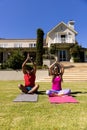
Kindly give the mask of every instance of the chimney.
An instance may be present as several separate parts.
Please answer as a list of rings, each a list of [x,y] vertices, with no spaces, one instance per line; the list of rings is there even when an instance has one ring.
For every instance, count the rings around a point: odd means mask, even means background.
[[[71,20],[68,22],[68,26],[74,29],[74,25],[75,21]]]

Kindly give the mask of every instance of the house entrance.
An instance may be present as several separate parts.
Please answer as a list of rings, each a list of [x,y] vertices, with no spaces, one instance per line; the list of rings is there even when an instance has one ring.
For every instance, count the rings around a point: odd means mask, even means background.
[[[66,61],[67,59],[67,54],[66,50],[60,50],[58,54],[59,61]]]

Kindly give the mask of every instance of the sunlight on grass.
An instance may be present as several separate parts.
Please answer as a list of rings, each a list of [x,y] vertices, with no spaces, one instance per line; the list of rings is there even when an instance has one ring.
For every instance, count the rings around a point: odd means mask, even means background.
[[[20,90],[16,87],[19,83],[23,83],[23,81],[1,81],[0,84],[0,129],[3,130],[86,130],[87,128],[87,120],[86,122],[87,116],[87,82],[68,82],[70,83],[64,82],[62,84],[63,88],[70,88],[72,92],[72,96],[74,96],[79,102],[80,103],[75,103],[57,104],[51,104],[49,103],[47,95],[45,95],[45,92],[46,90],[51,88],[51,83],[39,83],[40,85],[40,89],[38,90],[42,93],[40,93],[38,98],[38,102],[33,102],[35,103],[29,102],[13,102],[14,99],[20,94]]]

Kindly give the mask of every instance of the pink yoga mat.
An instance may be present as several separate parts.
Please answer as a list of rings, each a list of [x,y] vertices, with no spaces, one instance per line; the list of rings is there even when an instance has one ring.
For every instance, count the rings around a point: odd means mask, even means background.
[[[58,104],[63,103],[78,103],[78,101],[74,98],[72,96],[64,95],[65,96],[61,96],[49,97],[50,104],[51,103],[60,103]]]

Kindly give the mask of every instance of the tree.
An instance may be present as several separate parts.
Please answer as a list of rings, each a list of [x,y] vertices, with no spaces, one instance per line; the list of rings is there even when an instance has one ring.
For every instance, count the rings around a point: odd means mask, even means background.
[[[42,66],[43,64],[43,38],[44,34],[43,30],[39,28],[38,30],[37,28],[37,37],[36,50],[36,62],[37,66]]]
[[[22,64],[24,60],[24,57],[20,50],[15,50],[17,51],[13,51],[13,52],[9,58],[6,63],[8,68],[11,68],[15,70],[17,69],[21,69]]]
[[[73,58],[74,58],[74,62],[79,62],[80,61],[80,57],[81,49],[82,47],[77,44],[73,45],[70,49],[70,53]]]

